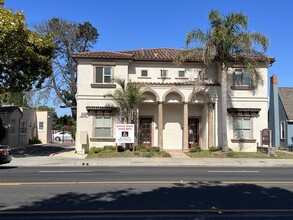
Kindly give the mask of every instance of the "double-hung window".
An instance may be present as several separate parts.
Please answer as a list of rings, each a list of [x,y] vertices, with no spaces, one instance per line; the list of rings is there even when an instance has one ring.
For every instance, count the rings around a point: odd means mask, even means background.
[[[252,137],[251,130],[251,118],[249,117],[234,117],[234,137],[237,139],[251,139]]]
[[[112,79],[112,67],[108,66],[109,67],[95,67],[95,83],[111,83]]]
[[[40,131],[44,131],[44,122],[42,121],[41,120],[38,124],[38,130]]]
[[[112,117],[110,116],[97,116],[95,120],[95,137],[105,138],[110,137],[108,138],[112,137]]]
[[[251,76],[249,72],[243,69],[235,69],[233,73],[233,85],[236,86],[252,86],[252,80]]]

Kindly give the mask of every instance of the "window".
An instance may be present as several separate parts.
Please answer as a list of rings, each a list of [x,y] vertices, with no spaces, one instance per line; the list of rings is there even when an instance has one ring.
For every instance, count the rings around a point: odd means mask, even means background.
[[[15,134],[16,130],[16,120],[14,119],[12,119],[10,125],[10,130],[11,134]]]
[[[147,77],[148,75],[148,71],[146,70],[141,70],[141,76],[143,77]]]
[[[112,137],[112,120],[111,116],[98,116],[96,117],[95,126],[95,137]]]
[[[185,77],[185,71],[184,70],[180,70],[178,73],[178,77]]]
[[[252,86],[252,80],[249,72],[245,71],[242,69],[235,69],[234,73],[233,74],[233,85],[236,86]]]
[[[96,68],[95,77],[95,83],[111,83],[112,77],[112,67],[96,67],[95,70]]]
[[[167,70],[163,70],[165,69],[161,70],[161,77],[167,77]]]
[[[234,117],[234,135],[236,139],[251,139],[251,118],[249,117]]]
[[[38,125],[38,129],[39,131],[43,131],[44,129],[44,122],[40,121]]]
[[[21,121],[20,124],[20,133],[22,134],[26,134],[27,126],[27,122],[25,121]]]
[[[280,126],[280,137],[281,139],[285,139],[285,121],[281,121]]]

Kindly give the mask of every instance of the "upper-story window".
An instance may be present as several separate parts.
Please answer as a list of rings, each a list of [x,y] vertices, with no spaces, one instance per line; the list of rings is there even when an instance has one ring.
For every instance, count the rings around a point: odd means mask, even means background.
[[[243,69],[235,69],[233,73],[233,85],[236,86],[252,86],[252,80],[251,76],[249,72]]]
[[[95,83],[111,83],[112,79],[112,67],[95,67]]]
[[[181,78],[185,77],[185,71],[183,70],[179,70],[178,73],[178,77],[183,77]]]
[[[141,70],[141,76],[143,77],[147,77],[148,75],[148,71],[146,70]]]

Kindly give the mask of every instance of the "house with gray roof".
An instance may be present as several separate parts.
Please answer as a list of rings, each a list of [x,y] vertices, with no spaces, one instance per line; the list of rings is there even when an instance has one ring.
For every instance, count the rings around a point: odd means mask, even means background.
[[[270,98],[269,121],[269,128],[272,132],[272,143],[274,147],[282,146],[286,147],[293,144],[293,87],[278,87],[278,79],[276,75],[271,77],[270,84]]]

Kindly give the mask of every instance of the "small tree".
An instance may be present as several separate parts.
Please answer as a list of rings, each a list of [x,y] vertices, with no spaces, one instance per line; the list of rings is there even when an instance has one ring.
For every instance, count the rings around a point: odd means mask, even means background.
[[[51,60],[54,53],[54,45],[51,39],[51,34],[47,34],[42,36],[33,31],[29,30],[25,22],[25,15],[21,12],[14,13],[10,10],[3,7],[5,1],[1,1],[0,4],[0,50],[0,93],[9,91],[10,92],[19,92],[28,91],[33,88],[40,88],[45,79],[51,75],[52,71]]]
[[[145,100],[145,96],[141,93],[141,88],[139,85],[132,83],[128,83],[123,79],[114,79],[115,83],[119,86],[113,93],[108,93],[104,96],[112,98],[116,106],[117,106],[120,117],[122,123],[131,123],[135,124],[135,135],[136,139],[135,143],[137,146],[138,142],[138,121],[139,115],[138,111],[139,109],[139,105]]]

